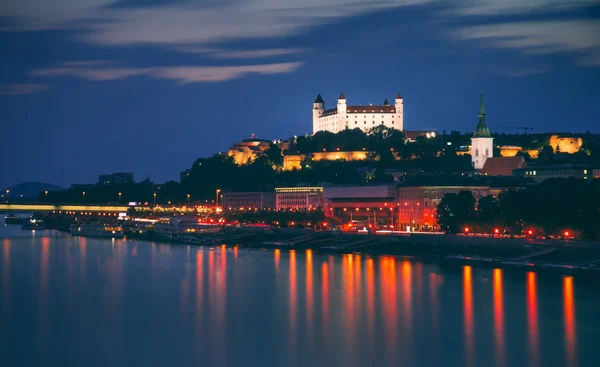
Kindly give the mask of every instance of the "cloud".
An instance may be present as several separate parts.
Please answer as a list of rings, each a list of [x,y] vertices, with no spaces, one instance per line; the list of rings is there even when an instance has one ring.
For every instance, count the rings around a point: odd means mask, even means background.
[[[468,27],[455,32],[456,38],[463,40],[487,40],[493,47],[520,49],[527,53],[536,54],[567,52],[582,54],[589,64],[600,65],[597,61],[600,61],[600,20],[547,20],[549,21],[515,22]]]
[[[267,49],[245,50],[222,50],[214,48],[210,48],[199,46],[184,46],[175,48],[177,51],[191,53],[200,53],[208,55],[215,58],[238,59],[245,59],[264,58],[297,54],[307,52],[307,49],[295,48],[277,48]]]
[[[598,4],[598,0],[570,0],[566,1],[562,0],[464,0],[455,4],[449,12],[464,15],[496,15],[519,14],[546,12],[554,12],[575,9]]]
[[[538,66],[540,67],[526,68],[520,68],[508,70],[500,73],[510,77],[518,78],[519,77],[525,77],[535,75],[539,75],[549,73],[552,69],[547,66]]]
[[[145,76],[176,81],[183,84],[209,82],[221,82],[240,78],[248,74],[270,75],[288,73],[297,70],[303,63],[295,62],[236,66],[177,66],[140,68],[116,66],[112,65],[105,66],[100,62],[93,61],[84,63],[80,65],[73,65],[73,63],[66,63],[56,67],[38,69],[31,71],[30,75],[34,77],[70,77],[93,81],[106,81],[123,79],[136,76]]]
[[[431,2],[435,0],[304,0],[300,3],[296,0],[256,0],[217,2],[209,7],[201,1],[189,1],[150,6],[135,7],[131,6],[125,8],[114,6],[119,1],[111,0],[55,0],[51,2],[44,0],[20,0],[0,4],[0,16],[19,20],[17,25],[6,25],[4,29],[72,29],[80,31],[79,36],[88,41],[105,45],[158,44],[166,45],[197,44],[207,44],[233,40],[252,39],[268,37],[281,37],[299,33],[309,28],[342,18],[411,5]]]
[[[0,85],[0,95],[14,95],[12,96],[21,95],[27,95],[36,93],[44,90],[48,88],[48,84],[34,83],[15,83],[11,84]]]

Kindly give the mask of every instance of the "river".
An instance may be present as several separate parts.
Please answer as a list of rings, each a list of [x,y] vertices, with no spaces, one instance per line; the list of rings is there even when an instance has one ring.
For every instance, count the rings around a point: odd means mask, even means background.
[[[431,264],[401,258],[319,254],[308,251],[251,250],[239,248],[182,246],[139,241],[79,238],[53,231],[23,231],[13,226],[0,226],[0,366],[429,366],[597,366],[600,356],[600,288],[595,280],[544,273]]]

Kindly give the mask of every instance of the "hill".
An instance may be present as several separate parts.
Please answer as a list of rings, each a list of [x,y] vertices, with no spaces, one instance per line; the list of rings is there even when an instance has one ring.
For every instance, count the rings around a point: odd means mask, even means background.
[[[2,194],[6,196],[6,190],[10,190],[9,193],[9,197],[18,198],[22,197],[25,198],[37,198],[41,192],[47,191],[61,191],[66,189],[56,185],[40,182],[25,182],[6,188],[2,189]]]

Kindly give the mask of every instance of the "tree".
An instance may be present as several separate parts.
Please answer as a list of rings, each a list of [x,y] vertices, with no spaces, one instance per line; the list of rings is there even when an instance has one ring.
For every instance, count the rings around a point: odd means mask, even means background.
[[[458,194],[452,193],[445,194],[437,207],[437,220],[439,227],[449,233],[458,233],[464,226],[473,222],[475,218],[475,199],[471,191],[462,190]]]
[[[538,152],[538,160],[543,161],[550,161],[554,159],[554,151],[552,147],[548,145],[544,145]]]
[[[275,144],[271,143],[268,149],[263,152],[263,155],[266,156],[271,165],[275,167],[280,168],[283,166],[283,157],[281,148]]]
[[[500,223],[502,215],[498,202],[493,196],[487,196],[479,199],[477,207],[477,224],[483,227],[486,232],[490,232],[492,228]]]

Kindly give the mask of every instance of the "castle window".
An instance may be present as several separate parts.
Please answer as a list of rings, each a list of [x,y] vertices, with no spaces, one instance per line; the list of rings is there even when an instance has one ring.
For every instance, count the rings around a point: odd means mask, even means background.
[[[394,124],[394,121],[392,121],[391,124]]]
[[[475,151],[475,156],[478,157],[479,155],[479,151],[477,147]]]
[[[355,121],[355,124],[357,124],[357,121]]]

